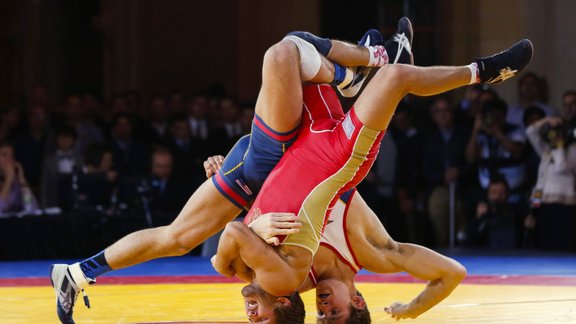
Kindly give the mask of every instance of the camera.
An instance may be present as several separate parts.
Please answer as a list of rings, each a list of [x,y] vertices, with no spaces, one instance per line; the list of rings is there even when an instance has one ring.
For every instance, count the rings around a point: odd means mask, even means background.
[[[539,131],[541,139],[545,142],[553,146],[556,146],[558,142],[563,142],[565,145],[574,142],[576,138],[576,126],[573,122],[568,124],[566,123],[561,123],[557,125],[553,126],[548,123],[542,125]]]

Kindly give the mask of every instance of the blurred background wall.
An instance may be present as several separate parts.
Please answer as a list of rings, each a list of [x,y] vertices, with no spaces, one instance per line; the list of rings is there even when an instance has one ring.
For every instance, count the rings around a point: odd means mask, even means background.
[[[576,9],[576,2],[567,0],[314,0],[275,1],[257,0],[223,0],[201,1],[175,0],[0,0],[0,104],[27,94],[35,83],[48,84],[51,97],[58,100],[69,91],[89,90],[103,97],[129,89],[137,89],[146,94],[179,90],[185,93],[223,88],[237,95],[240,100],[254,99],[259,88],[261,63],[264,50],[291,30],[306,30],[327,36],[352,40],[357,39],[367,28],[378,27],[388,36],[394,31],[397,19],[405,14],[411,16],[416,28],[415,46],[416,64],[467,64],[474,55],[485,55],[504,48],[519,38],[532,38],[536,48],[534,60],[530,68],[549,80],[551,106],[558,106],[561,92],[574,87],[576,53],[576,20],[572,17]],[[514,100],[516,85],[513,81],[497,89],[508,100]]]

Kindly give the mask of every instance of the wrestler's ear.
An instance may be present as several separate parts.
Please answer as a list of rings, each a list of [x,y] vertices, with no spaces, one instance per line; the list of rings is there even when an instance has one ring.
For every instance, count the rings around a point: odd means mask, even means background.
[[[291,306],[291,301],[286,297],[277,297],[276,299],[278,304],[280,304],[282,306]]]
[[[354,308],[361,310],[365,309],[366,305],[366,303],[363,297],[361,296],[355,295],[357,296],[352,297],[351,303]]]

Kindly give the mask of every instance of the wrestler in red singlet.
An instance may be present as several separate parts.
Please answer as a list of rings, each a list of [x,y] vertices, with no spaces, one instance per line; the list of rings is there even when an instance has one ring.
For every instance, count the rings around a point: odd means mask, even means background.
[[[325,85],[312,85],[303,87],[303,118],[298,138],[294,144],[290,147],[264,183],[262,188],[244,222],[248,224],[257,217],[268,212],[290,212],[298,215],[303,224],[300,233],[281,238],[282,244],[302,247],[314,254],[320,242],[324,222],[337,198],[344,192],[352,188],[364,178],[371,166],[378,152],[379,144],[384,132],[367,128],[357,119],[353,107],[348,114],[344,114],[338,98],[332,87]]]

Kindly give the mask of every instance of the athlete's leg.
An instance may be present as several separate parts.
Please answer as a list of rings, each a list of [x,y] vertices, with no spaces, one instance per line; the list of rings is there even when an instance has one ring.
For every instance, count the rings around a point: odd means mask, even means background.
[[[471,72],[467,67],[421,67],[397,64],[399,65],[386,65],[378,71],[354,104],[356,115],[361,122],[368,127],[377,130],[386,129],[399,102],[406,94],[411,93],[421,96],[428,96],[444,92],[452,89],[470,84]]]
[[[255,114],[269,127],[276,132],[283,133],[293,131],[299,124],[302,111],[302,84],[307,81],[317,83],[330,83],[334,78],[334,65],[321,55],[312,47],[308,45],[307,50],[301,51],[293,41],[283,40],[269,48],[264,57],[262,72],[262,84],[255,107]],[[301,65],[304,60],[304,69],[308,71],[301,71]],[[311,64],[305,61],[313,61]]]
[[[318,83],[330,83],[343,87],[353,82],[353,71],[344,69],[351,66],[382,66],[388,62],[388,54],[384,48],[382,38],[379,32],[375,30],[369,30],[361,40],[360,45],[356,45],[341,41],[321,38],[307,32],[291,32],[285,39],[268,49],[264,57],[262,73],[262,86],[256,103],[255,112],[267,126],[276,132],[282,133],[289,132],[299,125],[302,108],[302,94],[301,87],[303,82]],[[396,45],[389,45],[390,51],[395,54]]]
[[[359,120],[370,129],[382,130],[387,128],[396,107],[399,102],[406,94],[410,93],[420,96],[429,96],[444,92],[476,82],[489,82],[493,83],[502,81],[514,75],[529,63],[532,53],[532,45],[527,39],[517,43],[509,49],[490,57],[477,59],[475,63],[468,66],[452,67],[420,67],[405,65],[393,65],[389,64],[381,68],[367,86],[365,90],[355,103],[355,113]]]
[[[170,225],[138,231],[128,235],[104,250],[109,265],[114,270],[162,257],[184,255],[220,230],[240,213],[241,209],[224,197],[216,188],[213,182],[209,179],[203,183],[189,199],[177,217]]]
[[[108,271],[115,270],[157,258],[184,254],[224,227],[226,223],[234,219],[239,213],[241,209],[226,198],[217,190],[213,182],[209,179],[192,195],[174,222],[167,226],[138,231],[128,235],[95,256],[73,265],[53,265],[50,272],[51,280],[56,292],[57,300],[57,313],[62,323],[73,323],[73,310],[77,294],[90,283],[94,282],[96,277]],[[85,304],[89,305],[85,296]]]

